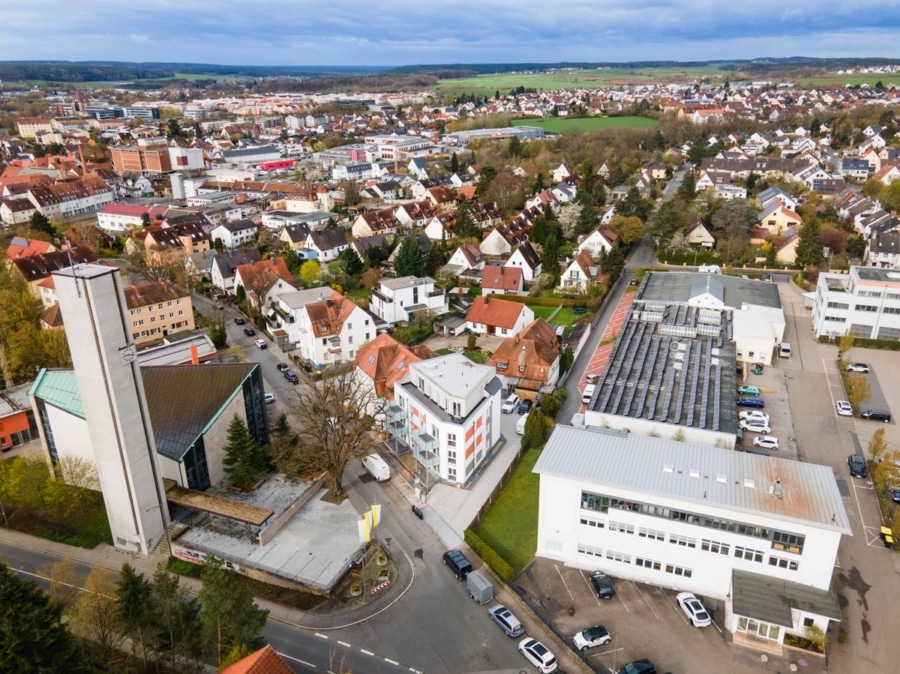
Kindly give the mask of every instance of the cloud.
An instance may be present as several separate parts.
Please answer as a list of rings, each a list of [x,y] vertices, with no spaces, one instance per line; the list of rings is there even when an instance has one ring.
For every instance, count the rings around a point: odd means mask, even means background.
[[[20,2],[4,10],[4,58],[12,60],[41,59],[149,61],[275,65],[322,65],[448,63],[670,60],[695,60],[804,55],[900,57],[900,45],[895,38],[900,22],[900,0],[847,2],[796,0],[786,8],[781,0],[758,0],[753,3],[724,3],[711,0],[569,0],[562,5],[531,0],[459,0],[449,3],[402,0],[323,2],[319,0],[230,0],[212,4],[202,0],[160,0],[135,6],[130,0],[99,0],[74,7],[70,0],[44,0],[39,7]],[[32,39],[34,25],[41,25],[41,40]]]

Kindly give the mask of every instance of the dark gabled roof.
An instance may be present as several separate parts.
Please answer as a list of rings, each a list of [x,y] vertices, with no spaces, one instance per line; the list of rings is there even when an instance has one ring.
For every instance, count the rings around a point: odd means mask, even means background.
[[[235,395],[240,395],[243,383],[259,365],[252,363],[231,363],[225,364],[211,363],[201,366],[166,366],[148,367],[141,370],[145,392],[158,452],[168,458],[179,461],[205,430],[219,415]]]
[[[292,223],[284,227],[283,231],[287,236],[290,242],[299,244],[305,242],[309,235],[310,231],[309,225],[306,223]]]
[[[124,288],[124,293],[127,307],[130,309],[146,306],[190,296],[190,294],[165,281],[158,281]]]
[[[223,278],[229,278],[233,276],[236,268],[241,265],[256,262],[262,259],[259,250],[255,248],[244,248],[219,254],[213,259],[213,264],[219,269],[220,273]]]
[[[72,264],[89,263],[94,263],[98,260],[91,248],[75,246],[65,250],[51,252],[12,260],[25,279],[30,282],[46,278],[54,271],[69,268]]]
[[[532,270],[537,269],[541,264],[540,258],[539,256],[529,241],[525,241],[517,249],[520,254]]]
[[[331,250],[348,245],[345,229],[339,227],[335,227],[311,232],[310,236],[316,248],[323,251]]]
[[[249,219],[239,219],[241,220],[229,221],[218,226],[225,228],[228,232],[234,233],[250,229],[254,230],[258,228],[255,222]]]

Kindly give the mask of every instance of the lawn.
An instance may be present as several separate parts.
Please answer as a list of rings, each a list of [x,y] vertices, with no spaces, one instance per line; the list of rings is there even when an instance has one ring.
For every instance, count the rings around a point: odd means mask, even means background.
[[[650,118],[635,116],[626,116],[624,117],[596,117],[576,118],[560,117],[517,119],[512,122],[512,126],[536,126],[542,128],[551,133],[559,133],[569,130],[574,129],[586,132],[601,129],[626,128],[648,128],[658,126],[658,121]]]
[[[573,325],[576,319],[584,316],[584,314],[576,315],[573,311],[571,307],[563,307],[559,312],[552,320],[552,324],[557,325],[561,325],[569,327]],[[556,307],[550,306],[532,306],[530,307],[534,312],[535,318],[540,317],[549,322],[549,317],[556,311]]]
[[[880,81],[886,88],[892,84],[900,86],[900,73],[883,73],[885,74],[871,73],[847,74],[842,75],[834,73],[812,78],[799,80],[794,83],[799,87],[808,88],[831,85],[856,85],[867,84],[873,87]]]
[[[539,488],[539,476],[531,472],[540,454],[540,449],[527,450],[508,482],[493,505],[475,529],[479,537],[505,559],[513,568],[517,576],[533,558],[536,550]]]

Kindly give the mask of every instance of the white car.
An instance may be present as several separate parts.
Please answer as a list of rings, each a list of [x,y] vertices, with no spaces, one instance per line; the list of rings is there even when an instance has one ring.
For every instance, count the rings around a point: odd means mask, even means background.
[[[748,421],[742,421],[739,428],[743,431],[758,433],[768,434],[772,431],[767,423],[757,420],[752,420]]]
[[[603,625],[598,625],[586,629],[579,632],[573,637],[573,641],[576,648],[582,651],[598,646],[608,644],[612,641],[612,637],[607,629]]]
[[[266,341],[260,338],[259,338],[255,340],[255,345],[260,349],[266,349],[267,345]]]
[[[756,421],[760,421],[768,425],[770,421],[770,415],[758,410],[748,410],[739,412],[739,417],[740,421],[745,421],[749,422]]]
[[[264,400],[265,404],[271,404],[275,402],[275,398],[274,394],[270,392],[266,392],[265,394],[264,392]]]
[[[548,674],[557,670],[557,662],[555,656],[540,642],[530,637],[522,640],[518,645],[519,652],[524,656],[543,674]]]
[[[502,413],[506,413],[511,414],[516,411],[517,408],[520,401],[519,397],[515,394],[511,394],[504,402],[501,409]]]
[[[849,401],[843,400],[837,400],[836,403],[836,410],[838,415],[845,416],[853,416],[852,406]]]
[[[864,363],[854,362],[856,363],[851,363],[846,366],[846,372],[865,373],[869,373],[870,369],[868,365]]]
[[[711,625],[712,621],[710,615],[704,606],[694,594],[687,592],[681,592],[676,597],[676,601],[694,627],[705,627]]]
[[[777,451],[779,447],[777,438],[769,435],[761,435],[754,438],[753,446],[758,448]]]

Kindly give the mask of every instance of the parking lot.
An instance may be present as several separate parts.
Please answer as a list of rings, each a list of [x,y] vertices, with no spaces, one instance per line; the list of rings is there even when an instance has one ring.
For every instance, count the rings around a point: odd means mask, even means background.
[[[748,368],[746,379],[737,374],[738,385],[749,385],[758,387],[762,393],[758,396],[766,405],[760,411],[769,415],[770,435],[778,439],[779,447],[777,451],[766,449],[771,455],[794,460],[799,459],[790,404],[789,405],[787,387],[790,376],[789,371],[784,367],[785,359],[776,360],[772,366],[765,366],[761,375],[753,374],[752,369]],[[753,449],[754,438],[760,434],[744,431],[741,446],[746,450]],[[753,411],[754,408],[738,407],[738,411]]]

